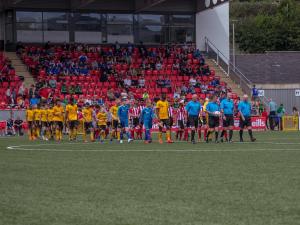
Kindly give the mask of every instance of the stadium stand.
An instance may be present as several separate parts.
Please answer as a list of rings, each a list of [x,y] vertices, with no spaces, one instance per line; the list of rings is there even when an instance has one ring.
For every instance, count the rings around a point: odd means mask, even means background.
[[[184,94],[188,100],[193,93],[197,93],[203,99],[212,94],[231,90],[226,83],[220,80],[220,76],[216,76],[215,71],[210,69],[200,51],[196,50],[194,46],[171,46],[149,47],[141,45],[135,47],[130,44],[121,47],[117,42],[115,45],[107,46],[69,45],[70,44],[52,46],[48,43],[44,47],[28,45],[18,49],[18,54],[27,66],[36,80],[36,85],[29,90],[31,98],[33,93],[39,96],[39,90],[47,88],[46,94],[56,99],[69,99],[72,97],[76,99],[101,99],[105,101],[113,99],[120,96],[122,92],[126,92],[130,97],[138,99],[143,98],[144,93],[148,95],[153,99],[160,96],[161,93],[166,93],[171,101],[176,94]],[[233,98],[238,99],[235,93]]]

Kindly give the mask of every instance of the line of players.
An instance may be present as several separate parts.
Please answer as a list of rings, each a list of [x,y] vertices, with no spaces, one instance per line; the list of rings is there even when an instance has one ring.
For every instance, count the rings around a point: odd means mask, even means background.
[[[159,129],[158,136],[159,143],[163,143],[163,133],[166,133],[166,143],[173,143],[171,135],[171,129],[174,123],[173,118],[175,118],[177,127],[176,136],[176,140],[183,140],[188,141],[190,135],[192,144],[196,143],[195,135],[198,133],[198,141],[201,141],[201,130],[204,131],[203,137],[205,142],[210,142],[212,133],[215,133],[215,142],[224,141],[232,142],[234,121],[234,104],[229,92],[226,98],[220,100],[215,96],[211,96],[210,99],[198,100],[198,95],[193,95],[191,100],[186,104],[182,99],[176,108],[170,106],[166,98],[166,95],[162,95],[160,100],[153,104],[150,100],[145,100],[145,105],[139,104],[135,101],[131,102],[125,98],[120,100],[118,98],[111,107],[104,105],[101,106],[97,105],[93,106],[87,103],[84,107],[80,107],[72,100],[63,108],[61,101],[57,100],[54,106],[48,106],[47,104],[35,105],[26,110],[26,119],[28,123],[28,135],[30,140],[42,139],[44,140],[55,139],[57,142],[62,140],[64,126],[68,131],[70,141],[76,140],[79,126],[79,124],[83,124],[83,141],[87,143],[87,136],[89,135],[92,142],[98,140],[102,143],[109,137],[110,141],[116,140],[122,144],[125,136],[127,136],[127,142],[133,142],[135,132],[138,139],[142,139],[142,135],[143,129],[145,143],[152,143],[151,130],[154,124],[157,124]],[[251,103],[249,103],[247,94],[239,104],[238,109],[240,117],[240,141],[243,141],[243,131],[245,127],[248,131],[251,141],[256,141],[252,134],[251,121]]]

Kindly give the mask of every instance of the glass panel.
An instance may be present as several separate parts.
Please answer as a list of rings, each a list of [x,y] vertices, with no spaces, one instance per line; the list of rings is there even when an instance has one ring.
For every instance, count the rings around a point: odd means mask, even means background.
[[[76,13],[75,15],[74,13],[75,29],[75,30],[84,31],[100,31],[101,29],[101,14],[91,13],[82,14]]]
[[[168,40],[168,27],[152,25],[147,25],[139,28],[139,39],[145,43],[166,43]]]
[[[125,35],[131,34],[133,33],[132,26],[133,25],[129,25],[120,24],[116,25],[108,25],[107,28],[107,33],[110,34],[114,35],[118,35],[127,34]]]
[[[194,28],[178,27],[172,27],[171,30],[171,41],[177,43],[194,42]]]
[[[80,43],[97,44],[102,43],[102,32],[98,32],[84,31],[75,31],[75,41],[76,43]]]
[[[6,36],[6,40],[10,42],[13,42],[13,28],[12,24],[8,23],[10,24],[6,24],[6,30],[5,34]]]
[[[42,43],[43,41],[43,32],[41,31],[22,30],[21,30],[17,30],[17,41],[23,42],[26,43]]]
[[[140,14],[139,17],[139,21],[140,25],[147,24],[152,24],[163,25],[168,23],[168,16],[162,15],[156,15],[144,14]]]
[[[174,25],[178,25],[193,26],[195,25],[194,16],[192,15],[172,15],[171,18],[171,24]]]
[[[43,14],[44,20],[44,30],[67,30],[68,26],[68,17],[67,19],[68,14],[67,13],[59,12],[47,12]]]
[[[17,11],[16,14],[16,22],[42,22],[42,12],[27,12]]]
[[[132,24],[133,22],[133,15],[131,14],[108,14],[107,17],[107,23],[110,24]]]
[[[58,43],[69,42],[69,32],[67,31],[44,31],[44,42],[48,42],[49,41],[54,43]]]
[[[16,24],[17,30],[42,30],[42,23],[18,23]]]
[[[116,24],[114,25],[108,25],[107,28],[107,40],[109,43],[113,43],[117,41],[120,43],[126,43],[131,42],[131,44],[134,40],[133,30],[133,26],[132,25]]]

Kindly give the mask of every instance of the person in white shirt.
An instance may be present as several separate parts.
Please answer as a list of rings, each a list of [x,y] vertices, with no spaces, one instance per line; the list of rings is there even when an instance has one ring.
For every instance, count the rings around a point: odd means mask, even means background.
[[[191,77],[189,81],[190,86],[191,86],[195,87],[197,83],[197,79],[196,81],[195,77]]]
[[[127,88],[131,86],[132,84],[132,82],[129,76],[128,77],[127,76],[125,80],[124,78],[124,86]]]
[[[159,62],[157,62],[155,67],[157,71],[158,70],[161,70],[162,68],[162,64]]]
[[[145,81],[144,76],[141,76],[139,80],[138,81],[138,86],[141,88],[145,87]]]

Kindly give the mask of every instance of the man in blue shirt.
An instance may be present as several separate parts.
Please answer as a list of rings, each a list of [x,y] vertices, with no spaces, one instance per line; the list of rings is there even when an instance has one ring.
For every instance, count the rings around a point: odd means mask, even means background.
[[[248,134],[249,132],[250,140],[253,142],[257,140],[253,137],[252,131],[251,116],[251,104],[248,100],[248,96],[246,95],[244,95],[242,100],[239,104],[238,106],[238,110],[240,115],[240,129],[239,133],[240,137],[240,142],[243,142],[243,130],[244,128],[248,129]]]
[[[252,92],[252,98],[255,102],[258,98],[258,90],[255,85],[253,85]]]
[[[210,97],[210,102],[208,103],[206,107],[206,111],[208,114],[208,122],[209,128],[206,137],[206,141],[208,144],[209,140],[209,135],[213,132],[215,131],[215,141],[216,143],[220,142],[218,140],[219,132],[218,130],[220,117],[221,113],[220,112],[220,108],[217,102],[217,97],[213,95],[213,96]]]
[[[273,130],[274,130],[276,117],[277,117],[276,112],[277,114],[277,106],[276,102],[271,99],[269,101],[269,119],[270,129]]]
[[[152,140],[150,131],[152,127],[152,123],[154,116],[154,111],[152,107],[151,101],[149,100],[147,100],[146,107],[142,110],[140,118],[140,124],[143,124],[145,128],[145,142],[146,144],[151,143]]]
[[[126,134],[128,139],[128,143],[132,142],[134,140],[130,138],[132,137],[131,136],[129,130],[129,113],[130,105],[128,104],[128,100],[124,99],[122,100],[122,104],[118,109],[118,116],[121,128],[120,139],[120,143],[123,143],[123,139],[124,133]]]
[[[201,105],[199,101],[198,102],[198,97],[195,93],[192,97],[192,100],[186,105],[185,110],[186,110],[188,114],[188,118],[189,124],[191,128],[191,140],[194,145],[195,143],[195,132],[197,128],[198,130],[198,124],[201,107]],[[200,130],[199,132],[201,132]]]
[[[234,103],[232,99],[231,98],[231,93],[227,93],[227,98],[223,99],[220,106],[222,115],[223,115],[223,130],[221,134],[221,142],[223,139],[223,137],[226,133],[226,138],[227,136],[227,130],[229,130],[229,140],[225,140],[231,142],[232,140],[233,133],[234,119]]]
[[[38,105],[40,103],[40,99],[38,98],[33,94],[32,98],[30,100],[30,104],[31,106],[36,105]]]

